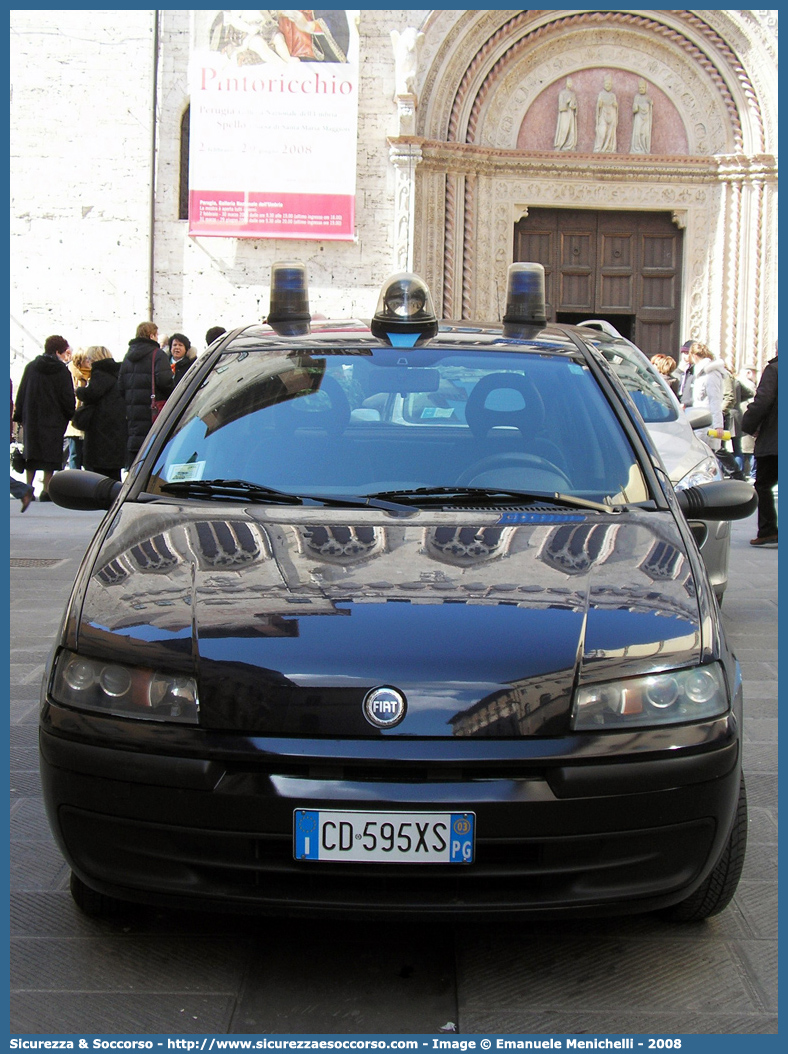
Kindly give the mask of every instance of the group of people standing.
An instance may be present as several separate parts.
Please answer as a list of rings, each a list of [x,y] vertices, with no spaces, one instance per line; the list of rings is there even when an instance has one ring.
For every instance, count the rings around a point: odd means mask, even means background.
[[[160,344],[157,324],[145,321],[139,325],[123,360],[117,361],[106,347],[95,345],[74,353],[65,337],[56,334],[45,339],[44,352],[26,366],[14,401],[12,384],[12,440],[15,423],[21,439],[26,484],[12,478],[11,494],[21,499],[23,513],[34,498],[33,482],[38,471],[44,475],[39,501],[51,501],[48,490],[52,474],[64,466],[64,440],[68,441],[68,467],[90,470],[120,481],[121,471],[131,465],[162,406],[196,359],[196,351],[183,333],[174,333]],[[212,327],[205,336],[208,345],[225,331],[223,327]]]
[[[707,408],[712,416],[712,431],[719,431],[719,437],[710,435],[704,438],[732,477],[752,480],[754,459],[754,486],[759,499],[757,536],[749,543],[756,546],[778,543],[778,531],[774,488],[778,481],[777,463],[778,443],[778,355],[775,341],[775,356],[768,362],[756,387],[754,370],[748,368],[745,379],[738,376],[702,342],[690,340],[682,345],[679,365],[670,355],[654,355],[651,361],[664,376],[684,407],[699,406]],[[730,434],[730,440],[722,438],[724,433]]]

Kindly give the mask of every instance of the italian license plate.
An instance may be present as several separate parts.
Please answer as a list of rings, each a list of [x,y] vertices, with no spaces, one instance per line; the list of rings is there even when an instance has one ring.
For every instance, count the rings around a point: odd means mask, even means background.
[[[449,813],[306,810],[294,810],[294,855],[296,859],[310,861],[400,863],[447,863],[468,864],[473,861],[475,840],[475,814],[470,812]]]

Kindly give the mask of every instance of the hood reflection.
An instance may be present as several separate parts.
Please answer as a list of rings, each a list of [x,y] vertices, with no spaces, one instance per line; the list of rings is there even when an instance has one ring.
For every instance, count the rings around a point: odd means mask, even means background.
[[[326,509],[288,510],[286,522],[253,505],[230,518],[210,517],[190,506],[136,506],[124,505],[99,557],[87,591],[81,638],[105,651],[107,635],[121,635],[139,662],[185,636],[193,638],[205,721],[283,734],[514,736],[557,733],[566,727],[574,681],[603,677],[608,663],[618,676],[689,663],[699,650],[699,622],[691,566],[669,521],[634,511],[610,523],[570,521],[501,526],[497,514],[457,513],[451,524],[425,513],[407,525],[382,523],[379,515],[364,511],[340,524]],[[409,712],[401,726],[381,734],[362,720],[360,702],[370,686],[393,683],[408,694]]]

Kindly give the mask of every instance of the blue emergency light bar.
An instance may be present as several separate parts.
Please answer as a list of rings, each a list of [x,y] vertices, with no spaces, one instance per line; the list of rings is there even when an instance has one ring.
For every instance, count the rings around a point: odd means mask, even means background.
[[[545,282],[545,270],[541,264],[517,262],[509,266],[507,280],[507,298],[506,311],[503,317],[503,330],[505,336],[523,336],[523,327],[533,332],[534,328],[542,328],[546,323]]]
[[[266,321],[279,335],[304,335],[310,332],[310,316],[308,297],[308,286],[305,265],[298,263],[274,263],[271,271],[270,304]]]

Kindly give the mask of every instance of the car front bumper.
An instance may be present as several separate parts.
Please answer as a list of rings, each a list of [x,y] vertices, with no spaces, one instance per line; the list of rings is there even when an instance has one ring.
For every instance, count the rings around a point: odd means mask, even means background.
[[[437,914],[613,914],[643,912],[676,903],[694,891],[720,857],[735,812],[739,786],[739,745],[732,717],[677,731],[669,750],[647,750],[631,761],[615,755],[581,759],[541,741],[539,757],[506,759],[512,741],[413,741],[397,745],[397,760],[380,761],[387,741],[296,741],[248,740],[214,737],[210,760],[182,750],[167,752],[123,749],[62,736],[57,724],[74,725],[68,712],[50,706],[43,711],[40,737],[42,786],[50,822],[69,865],[85,884],[112,897],[155,904],[265,913],[277,911],[311,914],[422,912]],[[310,863],[293,859],[293,813],[296,808],[404,811],[473,811],[476,815],[476,858],[472,865]]]

